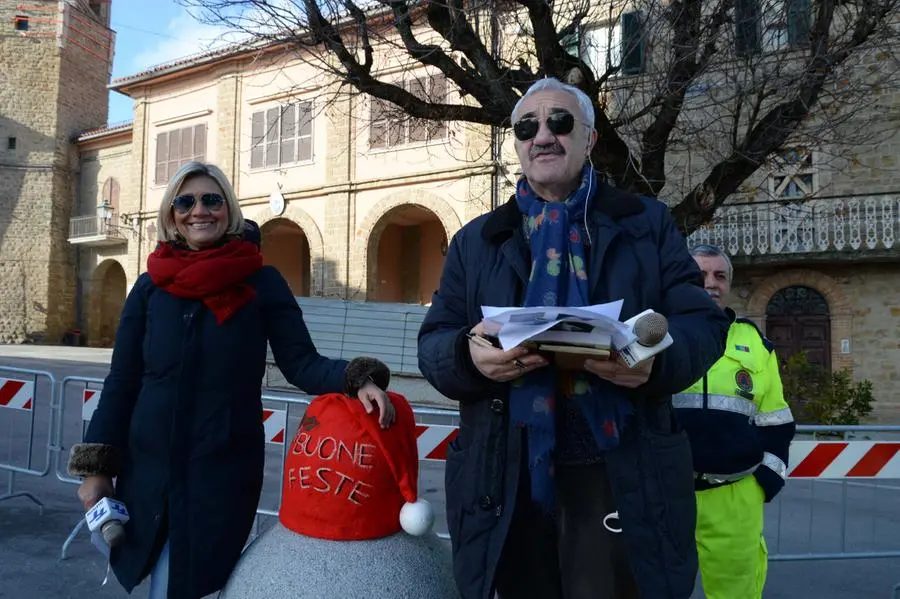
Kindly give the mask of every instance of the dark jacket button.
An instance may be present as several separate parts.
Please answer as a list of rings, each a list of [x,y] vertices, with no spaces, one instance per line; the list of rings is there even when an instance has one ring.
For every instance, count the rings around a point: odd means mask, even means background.
[[[504,402],[500,399],[495,398],[491,400],[491,410],[495,413],[500,414],[504,413],[505,407]]]
[[[491,508],[493,504],[492,500],[490,496],[484,495],[479,500],[479,506],[483,509],[487,510]]]

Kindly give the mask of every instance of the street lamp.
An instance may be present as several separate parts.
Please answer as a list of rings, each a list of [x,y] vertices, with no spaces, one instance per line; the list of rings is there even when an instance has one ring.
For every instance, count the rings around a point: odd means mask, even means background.
[[[97,208],[97,215],[101,223],[100,227],[102,232],[104,233],[108,230],[110,222],[112,218],[113,208],[108,200],[104,199],[102,203]]]

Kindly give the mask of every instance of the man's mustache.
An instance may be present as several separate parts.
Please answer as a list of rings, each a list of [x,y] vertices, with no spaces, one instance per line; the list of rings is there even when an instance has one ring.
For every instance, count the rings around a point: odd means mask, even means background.
[[[718,290],[715,290],[707,289],[708,294],[713,298],[719,298],[721,294]]]
[[[529,157],[532,159],[540,155],[547,154],[565,154],[565,150],[559,142],[547,145],[533,146],[529,153]]]

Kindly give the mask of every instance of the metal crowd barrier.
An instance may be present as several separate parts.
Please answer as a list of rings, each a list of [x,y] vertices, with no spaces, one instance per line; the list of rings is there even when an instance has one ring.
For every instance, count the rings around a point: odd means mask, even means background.
[[[263,495],[260,499],[260,504],[257,509],[257,516],[278,516],[283,485],[282,466],[285,461],[290,440],[300,421],[306,408],[311,402],[313,398],[307,395],[297,396],[267,392],[262,395],[263,407],[263,420],[267,445],[273,445],[277,456],[277,460],[270,460],[270,451],[266,451],[266,478],[275,477],[278,482],[277,495],[277,504],[274,509],[262,507],[263,503],[270,499],[271,492],[267,494],[264,481]],[[277,403],[277,408],[271,405]]]
[[[765,522],[770,552],[769,561],[810,561],[889,558],[900,558],[900,525],[890,526],[890,521],[897,517],[888,510],[896,510],[900,502],[900,426],[883,426],[871,425],[847,426],[797,425],[797,434],[792,442],[785,488],[767,509]]]
[[[58,419],[59,425],[57,429],[54,465],[55,475],[59,481],[77,485],[81,483],[81,478],[69,476],[66,467],[68,456],[67,448],[74,444],[82,441],[93,413],[98,403],[104,380],[99,378],[72,376],[67,376],[60,381],[57,391]],[[67,444],[65,420],[67,400],[67,392],[73,384],[77,384],[78,392],[75,396],[79,401],[78,435]],[[85,522],[84,518],[80,518],[64,542],[61,551],[61,560],[66,559],[68,549],[84,526]]]
[[[792,443],[786,487],[766,509],[766,532],[771,561],[900,558],[900,529],[891,529],[900,495],[900,426],[798,426],[797,436]],[[0,378],[0,418],[5,410],[16,410],[21,425],[14,440],[10,424],[10,445],[15,440],[27,446],[25,457],[20,455],[18,464],[10,457],[0,463],[0,470],[8,470],[11,477],[16,474],[44,476],[53,468],[58,481],[79,485],[80,479],[68,476],[65,467],[70,445],[81,441],[102,389],[103,379],[71,376],[58,381],[44,371],[0,367],[0,373],[15,373],[17,378]],[[263,419],[267,445],[265,481],[256,519],[278,516],[282,489],[282,469],[289,443],[312,397],[300,395],[263,391]],[[422,469],[442,470],[448,444],[458,433],[458,413],[454,410],[416,407],[417,439]],[[36,444],[34,409],[43,409],[44,404],[35,400],[47,394],[51,412],[44,466],[33,467],[32,458]],[[11,478],[9,491],[0,500],[23,496],[42,506],[39,500],[28,492],[14,493]],[[62,547],[62,558],[84,524],[81,518]],[[50,391],[37,393],[40,378],[46,378]],[[842,432],[843,438],[822,438],[822,433]],[[799,531],[806,533],[806,546],[798,546]],[[895,440],[865,438],[874,435],[893,435]],[[870,494],[869,510],[856,509],[864,506],[866,493]],[[78,401],[78,418],[73,417],[71,404]],[[869,538],[860,538],[868,530]],[[441,531],[439,537],[450,538]]]
[[[0,469],[8,472],[7,491],[0,496],[0,501],[21,497],[28,499],[37,505],[42,513],[44,505],[34,494],[26,491],[15,491],[15,481],[16,475],[43,477],[49,472],[55,443],[56,421],[56,378],[48,371],[0,366],[0,422],[7,421],[8,425],[6,459],[0,458]],[[49,421],[43,465],[35,467],[36,412],[44,409],[49,410]],[[24,452],[19,451],[14,458],[14,452],[23,436],[23,429],[28,431],[24,435]],[[45,396],[50,400],[45,403],[40,400]],[[50,386],[45,392],[40,389]]]
[[[93,413],[97,406],[104,381],[100,378],[68,376],[60,381],[58,389],[58,405],[59,415],[58,420],[60,424],[57,434],[57,449],[54,462],[55,473],[58,480],[68,483],[81,484],[81,479],[69,476],[66,469],[68,454],[64,450],[72,444],[82,441]],[[73,385],[77,385],[78,392],[76,396],[79,400],[79,433],[70,443],[66,444],[64,439],[67,392]]]
[[[267,444],[265,481],[277,480],[277,493],[273,493],[265,484],[257,512],[257,530],[260,517],[278,517],[283,482],[282,471],[288,446],[307,407],[313,398],[307,395],[280,393],[265,391],[262,396],[265,439]],[[57,479],[65,483],[80,484],[81,479],[69,476],[66,471],[67,447],[82,440],[99,399],[104,379],[74,376],[67,376],[59,382],[57,393],[58,419],[59,425],[55,431],[53,448],[55,452],[54,468]],[[446,446],[457,434],[457,413],[453,410],[430,408],[415,408],[420,458],[426,462],[442,462],[446,454]],[[66,425],[66,406],[77,401],[80,415],[76,435]],[[84,520],[80,519],[63,544],[61,551],[61,559],[66,560],[68,549],[84,525]],[[449,539],[447,533],[437,533],[441,538]]]

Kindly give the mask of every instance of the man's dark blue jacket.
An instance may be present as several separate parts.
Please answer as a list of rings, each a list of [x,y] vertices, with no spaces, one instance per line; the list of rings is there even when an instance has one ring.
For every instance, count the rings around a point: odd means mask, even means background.
[[[588,225],[592,242],[588,257],[591,304],[623,299],[622,320],[651,308],[667,316],[674,344],[657,356],[649,381],[633,391],[608,383],[608,395],[625,394],[635,403],[636,411],[623,433],[620,445],[605,457],[632,566],[642,597],[657,599],[687,599],[692,593],[698,567],[694,537],[696,514],[691,454],[687,436],[675,423],[670,397],[703,376],[722,354],[730,320],[703,289],[701,274],[664,203],[634,196],[601,184],[589,210]],[[453,550],[455,575],[463,599],[490,599],[493,591],[493,579],[515,505],[523,447],[521,434],[511,433],[508,423],[508,383],[494,383],[479,373],[471,361],[465,333],[482,319],[481,306],[520,306],[530,273],[530,252],[522,231],[522,218],[514,200],[464,226],[451,241],[439,287],[419,334],[419,367],[426,378],[439,392],[460,403],[460,435],[449,449],[446,471],[447,515]]]

